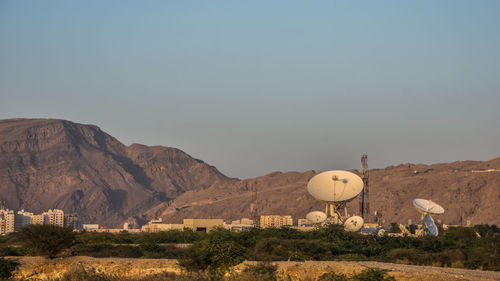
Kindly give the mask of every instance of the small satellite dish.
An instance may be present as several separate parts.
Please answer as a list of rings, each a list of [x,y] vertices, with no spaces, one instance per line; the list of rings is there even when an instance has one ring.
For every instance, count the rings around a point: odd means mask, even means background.
[[[438,236],[438,229],[433,219],[429,214],[425,214],[424,219],[425,224],[430,233],[434,236]]]
[[[425,214],[433,214],[437,215],[445,213],[444,212],[444,208],[432,201],[424,199],[414,199],[413,201],[413,205],[421,212]]]
[[[323,212],[319,211],[312,211],[307,214],[306,217],[307,220],[314,224],[318,224],[323,222],[327,219],[327,215]]]
[[[355,232],[359,231],[362,227],[364,223],[364,221],[362,217],[358,216],[353,216],[351,217],[345,221],[344,226],[345,231],[351,232]]]
[[[363,189],[363,181],[359,176],[351,172],[338,170],[334,170],[321,173],[313,177],[307,184],[307,190],[312,196],[318,200],[326,202],[337,202],[348,201],[356,197]]]

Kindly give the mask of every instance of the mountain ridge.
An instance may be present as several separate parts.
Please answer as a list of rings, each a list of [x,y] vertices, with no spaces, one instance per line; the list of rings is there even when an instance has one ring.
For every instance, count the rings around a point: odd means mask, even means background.
[[[294,219],[303,218],[308,211],[323,210],[324,206],[306,193],[305,186],[309,179],[318,173],[312,170],[301,172],[272,172],[264,176],[242,180],[228,177],[214,167],[176,148],[161,146],[149,146],[133,143],[129,147],[94,125],[86,125],[58,119],[33,119],[17,118],[0,120],[0,199],[5,200],[9,208],[39,212],[50,208],[79,213],[81,223],[95,223],[115,227],[126,221],[141,223],[153,218],[160,217],[169,222],[182,222],[182,218],[223,218],[227,220],[250,216],[249,208],[252,198],[252,186],[258,190],[257,208],[260,214],[292,215]],[[490,223],[500,224],[500,217],[496,207],[500,201],[500,172],[471,172],[475,170],[500,169],[500,157],[485,161],[459,161],[427,165],[408,163],[370,170],[370,188],[371,210],[381,212],[384,225],[393,222],[405,222],[409,219],[419,220],[419,215],[411,205],[411,200],[418,197],[430,199],[441,204],[446,210],[445,214],[436,218],[448,223],[463,223],[470,219],[474,223]],[[349,213],[358,213],[358,198],[348,204]]]

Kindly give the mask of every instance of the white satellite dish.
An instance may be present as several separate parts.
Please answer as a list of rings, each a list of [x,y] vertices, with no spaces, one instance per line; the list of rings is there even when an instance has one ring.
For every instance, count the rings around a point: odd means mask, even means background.
[[[444,212],[444,208],[432,201],[424,199],[413,199],[413,204],[421,213],[426,214],[433,214],[437,215],[445,213]]]
[[[346,203],[356,197],[362,190],[364,185],[362,179],[357,175],[351,172],[339,170],[334,170],[332,171],[327,171],[316,175],[310,179],[307,185],[307,191],[316,199],[325,203],[326,203],[326,208],[327,220],[329,214],[333,219],[333,223],[340,223],[344,222],[347,215]],[[345,214],[343,215],[339,212],[343,207]]]
[[[319,211],[312,211],[307,214],[306,217],[307,220],[314,224],[318,224],[322,223],[327,219],[327,215],[323,212]]]
[[[436,215],[443,214],[445,209],[438,204],[432,201],[424,199],[414,199],[413,204],[417,209],[423,215],[423,219],[424,223],[429,231],[433,236],[438,236],[438,229],[431,215],[432,214]]]
[[[430,233],[434,236],[438,236],[438,229],[433,219],[429,214],[425,214],[424,219],[425,224]]]
[[[357,196],[363,190],[363,181],[359,176],[351,172],[345,171],[335,170],[321,173],[311,178],[307,185],[307,190],[312,196],[318,200],[326,202],[341,202],[350,200]]]
[[[359,231],[362,227],[364,223],[364,221],[362,217],[358,216],[353,216],[351,217],[345,221],[344,226],[345,231],[351,232],[355,232]]]

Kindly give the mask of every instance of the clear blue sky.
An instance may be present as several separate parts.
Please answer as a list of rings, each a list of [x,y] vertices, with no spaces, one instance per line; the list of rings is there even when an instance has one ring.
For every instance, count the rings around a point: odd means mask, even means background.
[[[500,1],[113,1],[0,1],[0,118],[29,117],[59,118],[97,125],[126,144],[138,143],[176,147],[215,166],[228,176],[244,178],[263,175],[273,171],[347,169],[358,168],[361,154],[367,151],[371,168],[404,163],[431,163],[461,160],[486,160],[500,156]]]

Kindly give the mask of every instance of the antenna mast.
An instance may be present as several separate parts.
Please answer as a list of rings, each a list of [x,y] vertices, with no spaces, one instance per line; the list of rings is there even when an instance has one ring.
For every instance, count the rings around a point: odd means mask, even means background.
[[[252,200],[250,206],[250,217],[253,221],[254,226],[258,227],[259,225],[259,221],[257,203],[257,198],[258,192],[257,187],[256,185],[252,185],[251,189],[252,193]]]
[[[369,200],[369,173],[367,160],[368,156],[367,154],[363,154],[361,157],[361,175],[363,182],[364,186],[362,191],[360,195],[361,195],[360,202],[360,209],[361,217],[366,221],[370,220],[369,219],[370,211],[369,205],[370,207]]]

